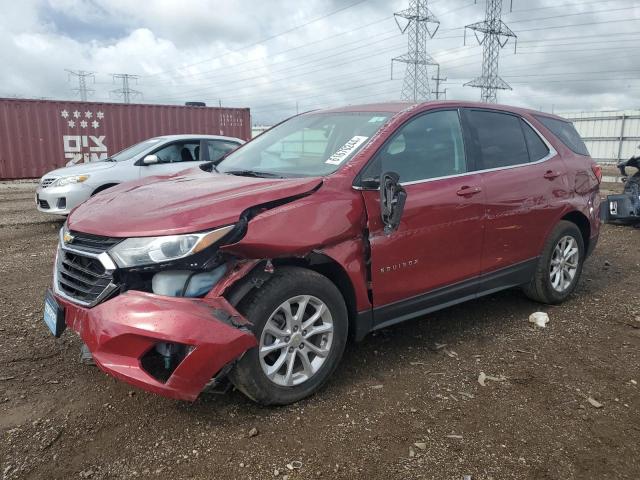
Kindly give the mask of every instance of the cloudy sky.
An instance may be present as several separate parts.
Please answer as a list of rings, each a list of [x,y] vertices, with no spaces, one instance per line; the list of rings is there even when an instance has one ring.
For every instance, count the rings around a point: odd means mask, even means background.
[[[253,123],[271,123],[297,112],[327,106],[399,99],[402,86],[403,66],[394,67],[394,78],[390,79],[390,59],[406,52],[407,42],[393,20],[393,12],[406,8],[409,0],[282,0],[277,2],[260,0],[36,0],[4,1],[0,22],[0,45],[3,67],[0,71],[0,96],[33,98],[72,99],[78,79],[70,78],[65,69],[95,71],[95,81],[89,80],[93,101],[119,101],[111,73],[127,73],[140,76],[131,86],[142,93],[137,102],[178,104],[195,99],[225,106],[252,107]],[[514,89],[499,93],[499,102],[558,112],[640,108],[640,3],[636,0],[513,0],[513,12],[509,12],[509,0],[504,0],[504,20],[518,36],[517,51],[511,41],[500,53],[500,74]],[[482,48],[470,32],[464,45],[464,25],[484,19],[484,0],[432,0],[428,4],[441,25],[426,47],[440,65],[448,99],[479,99],[480,90],[462,85],[481,73]]]

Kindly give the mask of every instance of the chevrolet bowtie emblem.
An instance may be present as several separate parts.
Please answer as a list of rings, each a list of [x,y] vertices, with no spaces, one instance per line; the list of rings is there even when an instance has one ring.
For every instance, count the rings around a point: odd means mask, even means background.
[[[68,232],[65,232],[63,235],[63,241],[66,245],[67,244],[71,243],[74,239],[75,237]]]

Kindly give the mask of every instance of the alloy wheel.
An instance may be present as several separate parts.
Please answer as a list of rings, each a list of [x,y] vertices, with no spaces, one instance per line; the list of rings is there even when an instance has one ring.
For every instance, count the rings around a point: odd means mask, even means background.
[[[579,248],[576,239],[571,236],[564,236],[558,242],[553,252],[550,264],[549,274],[552,287],[558,292],[565,292],[571,285],[577,273],[579,262]]]
[[[277,307],[264,325],[259,344],[259,358],[262,369],[269,380],[277,385],[289,387],[299,385],[307,381],[317,373],[329,355],[333,341],[334,325],[330,310],[320,299],[309,295],[300,295],[287,300]]]

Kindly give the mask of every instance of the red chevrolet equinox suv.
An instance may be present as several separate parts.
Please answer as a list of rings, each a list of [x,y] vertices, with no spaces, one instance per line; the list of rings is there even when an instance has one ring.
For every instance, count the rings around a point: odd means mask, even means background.
[[[84,354],[107,373],[146,390],[176,399],[193,400],[204,390],[232,385],[261,404],[289,404],[318,391],[337,367],[349,338],[360,340],[368,333],[458,303],[517,286],[531,298],[547,304],[561,303],[575,290],[584,262],[597,243],[600,172],[572,125],[558,116],[517,108],[464,102],[431,102],[422,104],[397,103],[356,106],[305,113],[281,123],[219,160],[174,175],[153,177],[119,185],[91,198],[71,213],[60,233],[52,289],[45,297],[45,321],[56,337],[68,326],[82,338]]]

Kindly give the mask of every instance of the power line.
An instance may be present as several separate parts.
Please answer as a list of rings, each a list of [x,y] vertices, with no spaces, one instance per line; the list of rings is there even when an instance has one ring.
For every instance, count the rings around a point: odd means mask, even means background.
[[[604,21],[590,22],[578,24],[571,24],[552,26],[531,28],[527,29],[519,29],[520,32],[527,32],[544,30],[548,30],[562,28],[571,28],[585,26],[589,26],[606,24],[617,23],[621,23],[640,20],[640,18],[629,18],[627,19],[621,19]]]
[[[79,94],[81,101],[86,102],[89,94],[95,93],[95,91],[87,87],[87,79],[90,78],[95,81],[95,77],[94,72],[92,72],[81,70],[76,71],[67,69],[64,70],[68,72],[69,80],[70,80],[72,76],[77,78],[78,83],[78,87],[71,90]]]
[[[283,50],[274,52],[269,55],[258,58],[247,60],[231,65],[224,66],[225,72],[222,77],[234,76],[234,73],[227,73],[229,69],[234,69],[244,65],[260,62],[266,59],[310,46],[324,43],[328,40],[332,40],[338,37],[352,33],[389,20],[389,16],[385,15],[384,17],[370,23],[316,40]],[[359,43],[365,43],[362,48],[380,41],[371,42],[369,36],[347,43],[342,43],[337,47],[332,47],[314,51],[311,55],[327,52],[334,52],[330,56],[335,58],[335,52],[338,48],[342,50],[344,46]],[[201,76],[214,72],[218,73],[221,67],[211,69],[182,75],[182,78]],[[439,18],[474,5],[472,1],[471,3],[438,14]],[[288,63],[300,59],[307,59],[309,55],[304,54],[296,57],[283,59],[272,63]],[[177,87],[190,84],[150,83],[145,81],[145,85],[150,85],[159,86],[166,85],[172,87]],[[381,32],[385,34],[398,31],[394,29]],[[216,79],[221,78],[216,73]]]
[[[328,67],[320,65],[316,68],[292,74],[291,71],[303,65],[281,70],[287,75],[277,78],[272,78],[270,82],[271,89],[281,90],[283,88],[275,85],[279,82],[286,82],[292,79],[307,76],[326,71]],[[214,90],[217,98],[225,92],[236,92],[239,86],[239,82],[256,79],[257,80],[263,80],[263,75],[259,75],[252,77],[246,77],[235,81],[232,87],[221,90],[214,87],[199,89],[200,94],[206,94],[205,90]],[[350,65],[356,62],[366,61],[371,57],[384,53],[385,49],[377,51],[374,55],[358,55],[353,58],[347,58],[337,64],[332,65],[332,67],[338,67],[344,65]],[[360,78],[361,75],[373,71],[368,69],[331,77],[332,80],[339,78]],[[438,51],[435,55],[446,55],[469,47],[457,47],[455,48]],[[452,61],[446,64],[450,66],[464,59],[475,57],[475,53],[463,57],[459,57]],[[235,99],[245,99],[248,95],[235,95],[231,97],[224,97],[226,101],[232,101]],[[259,81],[244,85],[241,88],[252,88],[260,86],[262,82]],[[177,100],[184,97],[167,97],[157,98],[157,100]],[[462,65],[454,67],[454,69],[469,65],[475,62],[467,62]],[[364,47],[358,47],[352,50],[355,50]],[[324,59],[333,57],[321,57]],[[385,50],[394,50],[394,46],[393,48]],[[372,70],[378,70],[377,67]],[[313,63],[317,60],[308,63]]]
[[[236,91],[240,88],[247,88],[260,86],[264,77],[263,73],[249,77],[245,77],[221,84],[211,84],[210,86],[181,92],[181,97],[185,94],[205,94],[209,91],[214,90],[218,93],[228,91]],[[320,72],[326,72],[330,65],[325,65],[319,64],[318,67],[310,70],[306,69],[298,73],[290,73],[306,65],[311,64],[320,60],[335,60],[336,55],[330,55],[325,57],[302,63],[298,65],[275,70],[269,73],[279,73],[283,72],[284,76],[276,78],[270,78],[270,84],[280,81],[286,81],[303,76],[307,76]],[[390,52],[396,50],[396,45],[389,48],[382,49],[371,55],[357,55],[352,58],[347,58],[337,63],[330,64],[331,69],[337,67],[344,65],[350,65],[356,62],[362,61],[385,52]],[[255,79],[255,82],[244,85],[240,83]],[[367,44],[353,49],[368,48]],[[219,86],[224,84],[229,86],[220,90]],[[378,42],[373,42],[368,45],[370,45]]]
[[[635,32],[621,32],[617,33],[605,32],[599,34],[591,35],[569,36],[545,38],[541,39],[529,40],[520,40],[519,43],[542,43],[559,41],[566,40],[573,40],[587,38],[599,38],[604,37],[609,38],[623,36],[625,37],[629,35],[640,35],[640,33],[633,31]],[[597,40],[596,43],[602,43],[602,40]],[[618,40],[611,40],[612,42],[616,42]],[[623,39],[622,39],[619,41],[628,41]]]
[[[510,21],[511,24],[516,23],[535,21],[552,20],[556,19],[569,17],[573,16],[588,15],[602,13],[608,13],[620,11],[624,11],[638,8],[636,5],[631,7],[623,7],[614,9],[598,10],[591,10],[580,12],[571,13],[546,17],[535,18],[531,18],[515,20]],[[529,10],[523,10],[526,11],[531,11]]]
[[[503,0],[486,0],[486,15],[484,21],[465,26],[465,41],[467,28],[474,31],[477,42],[483,46],[483,56],[482,75],[465,85],[481,89],[481,101],[489,103],[497,103],[497,89],[511,90],[511,88],[498,74],[499,52],[511,38],[517,39],[515,33],[501,20]],[[478,33],[483,34],[483,38],[479,37]]]
[[[323,42],[332,37],[328,37],[319,40],[281,51],[274,52],[272,55],[280,55],[287,52],[299,49],[312,44]],[[261,57],[263,58],[244,61],[238,64],[225,67],[225,73],[229,69],[238,68],[242,65],[253,63],[260,61],[264,61],[265,57]],[[386,20],[385,18],[372,22],[357,28],[337,34],[338,36],[350,33],[354,31],[359,30]],[[446,15],[473,5],[473,3],[447,11],[444,13],[439,13],[439,17]],[[288,58],[282,60],[278,59],[277,63],[290,63],[299,59],[300,58],[308,58],[304,55],[300,57]],[[166,85],[170,88],[182,88],[190,85],[186,83],[178,83],[180,84]],[[317,51],[315,51],[312,55],[324,52],[335,51],[335,48],[330,48]],[[195,72],[186,76],[206,75],[207,71]],[[457,36],[449,36],[447,37],[439,37],[433,40],[435,41],[446,38],[457,38]],[[527,11],[548,8],[550,7],[539,7],[541,8],[528,9]],[[258,75],[250,78],[261,79],[263,75]],[[228,73],[222,77],[232,77],[233,73]],[[205,85],[209,88],[212,88],[211,84],[200,84],[204,87]],[[358,40],[347,44],[359,43],[364,40]],[[306,61],[305,64],[313,63],[313,61]],[[246,77],[240,80],[242,81],[249,80]],[[555,37],[558,38],[575,38],[573,37]],[[216,80],[220,80],[220,76],[216,76]],[[333,54],[329,57],[334,58],[336,54]],[[299,68],[300,65],[292,67],[293,68]],[[591,37],[598,37],[601,35],[595,35]],[[198,84],[191,84],[191,86],[197,86]],[[592,3],[603,3],[601,2],[589,2]],[[613,36],[618,34],[609,34]],[[234,84],[236,81],[234,78],[233,80]],[[205,86],[204,90],[208,90]],[[565,6],[564,4],[560,6]],[[210,71],[215,71],[215,69]]]
[[[140,91],[130,88],[130,80],[137,81],[139,77],[138,75],[124,74],[113,74],[113,78],[114,82],[121,79],[122,85],[121,89],[112,90],[112,93],[123,99],[123,103],[127,104],[131,103],[131,97],[141,96],[142,94]]]
[[[162,71],[147,75],[147,77],[151,77],[177,70],[179,68],[185,68],[220,59],[232,53],[236,53],[261,44],[287,34],[323,19],[336,14],[369,0],[359,0],[351,4],[315,18],[307,22],[293,27],[285,31],[275,34],[239,48],[227,52],[219,56],[213,57],[172,69]]]

